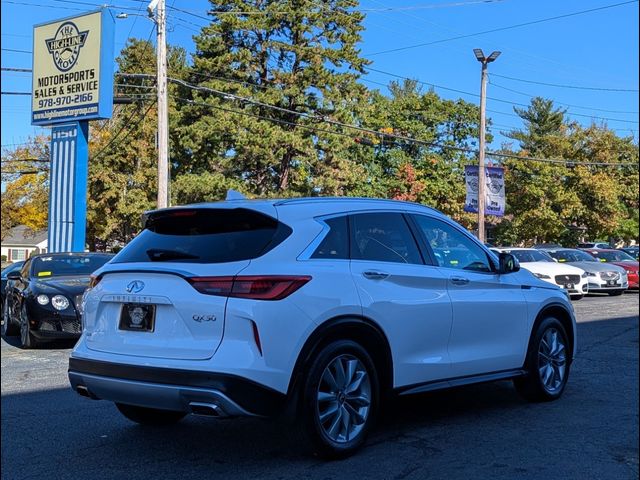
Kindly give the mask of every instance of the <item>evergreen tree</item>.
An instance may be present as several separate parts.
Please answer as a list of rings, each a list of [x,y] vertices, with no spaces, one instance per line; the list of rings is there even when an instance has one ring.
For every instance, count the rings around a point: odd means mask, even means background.
[[[526,109],[514,107],[514,111],[521,117],[525,125],[525,130],[518,130],[505,134],[509,137],[519,141],[521,149],[526,151],[532,155],[544,155],[549,149],[549,142],[556,136],[562,136],[565,128],[564,117],[566,110],[554,108],[554,101],[540,97],[534,97],[531,101],[530,106]]]
[[[200,90],[183,89],[179,94],[184,98],[178,134],[182,161],[177,173],[216,173],[245,184],[248,191],[258,195],[343,194],[356,182],[360,170],[349,161],[346,153],[353,145],[353,139],[319,130],[340,132],[341,128],[319,121],[319,116],[350,124],[356,122],[359,105],[366,103],[366,89],[357,81],[366,63],[361,57],[357,45],[360,40],[363,15],[355,10],[358,0],[211,0],[212,21],[195,39],[196,47],[190,79],[191,83],[248,98],[282,108],[278,110],[260,104],[242,101]]]

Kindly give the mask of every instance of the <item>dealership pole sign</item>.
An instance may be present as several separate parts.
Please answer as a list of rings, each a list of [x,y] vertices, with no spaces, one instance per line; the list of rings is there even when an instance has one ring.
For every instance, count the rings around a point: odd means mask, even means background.
[[[73,251],[83,251],[85,243],[89,120],[111,118],[113,102],[114,17],[107,8],[34,26],[33,47],[32,125],[52,126],[48,234],[48,247],[50,252]]]
[[[485,167],[485,180],[486,184],[485,193],[485,215],[504,216],[505,206],[505,196],[504,169],[500,167]],[[478,213],[478,176],[479,166],[465,166],[465,175],[466,197],[464,208],[466,212]]]

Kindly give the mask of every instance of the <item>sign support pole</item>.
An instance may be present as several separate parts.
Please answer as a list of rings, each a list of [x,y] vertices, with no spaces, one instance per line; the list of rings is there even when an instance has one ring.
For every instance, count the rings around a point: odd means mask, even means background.
[[[88,141],[89,125],[88,120],[53,126],[51,136],[51,147],[49,203],[48,251],[52,253],[61,252],[85,252],[87,199],[88,157]]]

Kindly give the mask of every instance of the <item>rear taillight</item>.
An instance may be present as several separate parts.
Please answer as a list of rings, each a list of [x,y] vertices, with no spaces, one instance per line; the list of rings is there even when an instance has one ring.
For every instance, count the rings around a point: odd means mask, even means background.
[[[192,286],[198,291],[203,294],[260,300],[279,300],[285,298],[300,288],[309,281],[311,280],[311,276],[290,276],[269,275],[265,276],[247,276],[225,277],[193,277],[188,279]]]
[[[88,284],[88,289],[91,289],[95,287],[100,281],[102,277],[103,276],[90,275],[89,286]]]

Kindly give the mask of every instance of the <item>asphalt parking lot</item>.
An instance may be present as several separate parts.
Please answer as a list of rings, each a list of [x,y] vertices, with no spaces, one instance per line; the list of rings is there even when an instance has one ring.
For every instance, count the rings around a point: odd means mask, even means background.
[[[638,457],[638,295],[636,291],[620,297],[590,296],[575,303],[578,320],[579,350],[565,394],[560,401],[546,404],[529,404],[518,397],[510,382],[492,383],[397,399],[390,405],[363,451],[344,461],[327,462],[305,455],[280,422],[251,419],[221,420],[190,416],[177,425],[160,429],[139,427],[125,420],[110,403],[87,400],[70,391],[66,375],[69,345],[30,351],[19,350],[12,339],[1,341],[2,479],[251,479],[485,479],[638,479]]]

